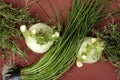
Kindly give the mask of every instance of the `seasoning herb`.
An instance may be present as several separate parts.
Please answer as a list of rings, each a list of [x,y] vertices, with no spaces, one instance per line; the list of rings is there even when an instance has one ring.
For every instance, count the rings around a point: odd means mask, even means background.
[[[5,54],[6,49],[7,49],[12,53],[17,54],[21,57],[26,53],[19,48],[17,42],[18,44],[18,41],[23,37],[19,35],[21,34],[20,30],[16,27],[18,26],[16,25],[27,24],[34,22],[35,19],[30,17],[30,14],[27,10],[27,8],[22,9],[14,8],[13,8],[11,4],[9,5],[5,3],[2,1],[0,1],[0,48],[3,54]]]
[[[103,53],[105,53],[102,55],[106,58],[105,59],[109,60],[111,64],[117,68],[118,80],[120,79],[120,22],[118,21],[119,22],[115,22],[113,17],[110,15],[108,16],[112,18],[112,22],[108,22],[110,23],[106,25],[98,30],[94,29],[93,30],[94,32],[92,33],[95,33],[97,37],[98,37],[104,40],[106,45],[105,46]]]

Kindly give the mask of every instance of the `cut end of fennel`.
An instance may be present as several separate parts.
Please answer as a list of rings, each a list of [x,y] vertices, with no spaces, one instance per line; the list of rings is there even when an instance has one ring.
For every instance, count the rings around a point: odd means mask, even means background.
[[[55,32],[56,37],[57,37],[61,36],[59,34],[59,32]]]
[[[59,33],[60,32],[56,32],[50,37],[54,38],[58,38],[60,36]]]
[[[77,62],[77,67],[79,68],[83,66],[83,63],[82,63],[78,61]]]
[[[96,38],[92,38],[91,40],[93,43],[97,41]]]
[[[21,25],[20,28],[21,32],[25,32],[26,28],[26,25]]]
[[[87,57],[86,55],[85,55],[83,55],[81,56],[84,61]]]
[[[30,31],[33,33],[31,34],[36,34],[38,32],[35,30]]]

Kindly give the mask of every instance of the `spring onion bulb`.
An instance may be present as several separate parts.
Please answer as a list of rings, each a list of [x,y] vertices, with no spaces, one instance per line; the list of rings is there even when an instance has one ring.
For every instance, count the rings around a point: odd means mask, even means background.
[[[97,62],[100,58],[102,54],[102,52],[104,48],[104,41],[103,40],[99,38],[85,37],[83,40],[83,42],[79,50],[79,52],[77,56],[77,65],[78,67],[82,67],[83,65],[83,63],[93,63]]]
[[[38,53],[44,53],[49,50],[49,49],[53,44],[55,40],[59,37],[59,33],[57,32],[53,32],[53,29],[49,26],[45,24],[41,23],[38,23],[33,25],[28,29],[30,30],[27,30],[26,25],[22,25],[20,28],[21,31],[25,39],[25,41],[27,45],[33,52]]]

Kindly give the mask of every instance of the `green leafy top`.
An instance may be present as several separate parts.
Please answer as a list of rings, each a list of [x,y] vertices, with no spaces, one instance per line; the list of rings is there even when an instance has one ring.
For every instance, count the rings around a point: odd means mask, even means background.
[[[34,21],[36,19],[34,19],[30,17],[30,13],[28,12],[26,8],[22,9],[14,8],[12,8],[12,5],[9,5],[1,1],[0,2],[0,47],[3,53],[4,51],[5,53],[5,49],[9,49],[12,53],[19,54],[21,56],[22,56],[21,52],[24,53],[24,52],[20,50],[20,49],[17,45],[17,40],[21,38],[20,34],[21,34],[19,29],[17,29],[17,25],[26,24],[28,24]]]
[[[105,55],[107,56],[108,60],[110,60],[110,61],[114,66],[119,67],[120,67],[120,29],[119,24],[115,23],[110,23],[110,24],[106,26],[98,31],[99,30],[96,31],[98,36],[105,40],[106,42],[106,46],[104,50]]]

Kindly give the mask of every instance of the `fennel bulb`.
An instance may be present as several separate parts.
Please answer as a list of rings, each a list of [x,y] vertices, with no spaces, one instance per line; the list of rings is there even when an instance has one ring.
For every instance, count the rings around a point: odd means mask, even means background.
[[[27,30],[26,25],[21,25],[20,29],[25,39],[25,41],[27,45],[33,52],[38,53],[44,53],[49,50],[49,49],[53,44],[55,40],[59,37],[59,33],[57,32],[53,32],[53,29],[49,26],[43,23],[38,23],[33,25],[28,29],[30,30]]]
[[[104,43],[105,43],[102,39],[98,38],[85,37],[83,40],[83,42],[79,50],[79,52],[77,56],[77,65],[78,67],[82,67],[83,65],[83,63],[93,63],[97,62],[100,58],[102,54],[102,52],[104,48]]]

